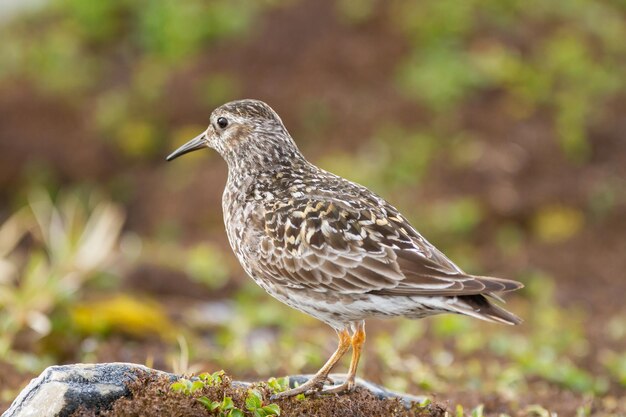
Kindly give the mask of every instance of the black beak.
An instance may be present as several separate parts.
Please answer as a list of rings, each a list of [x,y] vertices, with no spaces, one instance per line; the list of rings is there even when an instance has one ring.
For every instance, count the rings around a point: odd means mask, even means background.
[[[170,161],[174,159],[187,153],[195,151],[204,148],[208,146],[208,140],[205,131],[203,133],[186,143],[180,147],[168,156],[165,160]]]

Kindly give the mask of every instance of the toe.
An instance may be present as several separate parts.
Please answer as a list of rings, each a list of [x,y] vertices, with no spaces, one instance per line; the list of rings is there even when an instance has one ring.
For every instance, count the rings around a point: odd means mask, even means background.
[[[321,391],[320,394],[336,394],[347,393],[353,391],[355,387],[355,383],[351,380],[348,380],[343,383],[335,386],[329,387]]]
[[[275,394],[269,398],[273,400],[295,396],[300,394],[309,395],[322,391],[324,385],[325,377],[315,377],[296,387],[292,389]]]

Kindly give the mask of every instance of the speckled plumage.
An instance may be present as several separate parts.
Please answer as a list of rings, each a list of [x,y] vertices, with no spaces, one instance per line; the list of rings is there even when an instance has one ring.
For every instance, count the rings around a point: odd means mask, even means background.
[[[500,298],[495,294],[520,288],[521,284],[514,281],[466,274],[418,233],[397,209],[366,188],[323,170],[308,162],[302,155],[277,114],[267,104],[254,100],[242,100],[225,104],[214,111],[207,132],[195,139],[195,147],[178,150],[170,158],[207,145],[217,150],[227,162],[229,174],[223,197],[224,220],[230,244],[246,272],[271,295],[288,305],[325,322],[340,332],[357,328],[366,318],[400,316],[419,318],[440,313],[460,313],[487,320],[513,324],[521,322],[517,317],[492,303],[489,298]],[[218,120],[229,123],[225,128],[219,127]]]

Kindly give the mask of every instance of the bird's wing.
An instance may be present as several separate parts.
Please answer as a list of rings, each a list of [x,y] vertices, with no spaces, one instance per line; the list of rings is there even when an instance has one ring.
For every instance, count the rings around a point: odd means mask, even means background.
[[[351,201],[326,195],[305,197],[275,204],[265,210],[256,250],[257,266],[275,285],[343,294],[374,293],[384,295],[466,295],[507,291],[519,288],[519,284],[513,281],[492,278],[472,276],[465,273],[419,234],[398,211],[379,197],[367,194],[367,199],[362,195]]]

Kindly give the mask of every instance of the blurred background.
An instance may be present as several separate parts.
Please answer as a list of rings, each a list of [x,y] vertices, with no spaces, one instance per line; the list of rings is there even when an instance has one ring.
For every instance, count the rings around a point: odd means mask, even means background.
[[[236,378],[258,379],[317,370],[336,345],[331,329],[269,298],[246,277],[227,245],[220,202],[227,171],[218,154],[206,150],[166,164],[164,156],[206,128],[212,108],[232,99],[258,98],[272,105],[309,159],[322,167],[370,187],[396,205],[427,238],[467,271],[521,280],[527,288],[508,297],[508,307],[526,320],[514,329],[449,315],[418,321],[371,322],[360,376],[394,389],[431,395],[448,405],[540,413],[543,408],[577,416],[626,414],[626,215],[626,3],[622,0],[526,1],[408,0],[224,0],[152,1],[2,0],[0,6],[0,411],[6,407],[28,380],[51,363],[130,361],[177,372],[224,369]]]

